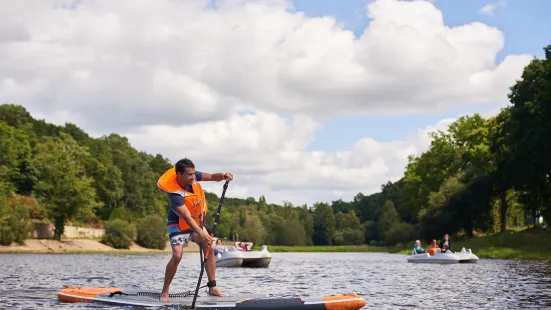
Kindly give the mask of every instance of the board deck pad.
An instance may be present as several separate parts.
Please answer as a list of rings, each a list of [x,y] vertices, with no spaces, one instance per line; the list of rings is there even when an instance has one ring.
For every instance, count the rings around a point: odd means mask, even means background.
[[[169,294],[170,302],[164,302],[160,301],[160,293],[156,290],[148,290],[124,289],[119,292],[101,294],[94,298],[94,301],[107,303],[146,306],[162,306],[169,305],[186,306],[190,307],[194,297],[193,293],[187,296],[177,296],[182,294]],[[196,300],[195,306],[198,307],[214,307],[212,306],[235,308],[237,303],[251,298],[258,299],[263,299],[268,297],[265,295],[240,295],[219,297],[215,296],[210,296],[206,294],[199,294]]]

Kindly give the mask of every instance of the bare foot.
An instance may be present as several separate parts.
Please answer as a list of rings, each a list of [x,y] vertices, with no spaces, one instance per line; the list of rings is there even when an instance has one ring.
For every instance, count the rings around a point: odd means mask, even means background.
[[[168,292],[162,292],[160,296],[160,301],[163,302],[171,302],[170,298],[169,300]]]
[[[216,287],[213,287],[209,288],[209,295],[214,296],[220,297],[224,297],[228,295],[228,294],[221,291]]]

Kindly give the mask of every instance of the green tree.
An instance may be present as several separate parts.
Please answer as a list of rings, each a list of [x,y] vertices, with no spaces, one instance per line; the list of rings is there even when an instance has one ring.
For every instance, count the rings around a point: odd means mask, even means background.
[[[137,226],[137,234],[136,243],[139,245],[147,248],[158,249],[163,250],[166,246],[167,235],[166,226],[166,220],[156,215],[149,215],[144,218]]]
[[[444,180],[458,171],[458,160],[461,154],[457,149],[452,142],[452,138],[449,134],[439,131],[431,134],[432,140],[430,148],[419,157],[415,157],[411,156],[404,175],[404,197],[402,209],[410,210],[408,213],[417,215],[423,208],[427,207],[429,196],[431,192],[437,192]]]
[[[30,216],[31,208],[30,208],[24,204],[25,199],[21,199],[21,197],[17,195],[11,195],[8,197],[0,197],[0,245],[10,245],[13,241],[21,245],[22,245],[32,230],[32,224],[30,220]]]
[[[270,213],[268,214],[260,214],[265,232],[266,232],[264,242],[269,245],[276,245],[284,239],[284,232],[283,228],[287,224],[284,218],[274,213]]]
[[[93,180],[85,174],[84,162],[89,155],[86,149],[78,145],[76,141],[67,134],[62,133],[59,138],[47,138],[36,146],[36,153],[33,159],[33,165],[36,169],[38,180],[35,187],[35,191],[37,196],[47,208],[49,217],[54,222],[55,228],[55,239],[60,240],[64,230],[65,223],[79,214],[79,212],[84,212],[96,205],[95,198],[95,192],[92,186]]]
[[[509,98],[512,105],[508,110],[510,114],[502,123],[501,133],[505,133],[502,141],[505,149],[508,153],[504,158],[501,167],[508,170],[509,174],[515,177],[510,179],[513,186],[522,196],[522,200],[531,203],[530,207],[534,209],[539,208],[544,212],[544,218],[551,218],[551,208],[548,207],[551,201],[551,156],[551,108],[551,45],[544,47],[545,59],[533,59],[530,64],[524,68],[521,78],[511,88]],[[504,219],[507,214],[506,210],[500,210]],[[502,227],[507,222],[502,219]]]
[[[432,239],[437,236],[441,236],[446,233],[452,234],[460,230],[460,224],[454,219],[454,213],[447,206],[455,203],[459,194],[465,189],[465,185],[460,181],[461,175],[453,176],[445,180],[438,191],[431,193],[429,198],[428,207],[420,212],[419,217],[419,232],[424,239]]]
[[[14,104],[2,104],[0,107],[0,121],[2,121],[14,128],[20,129],[29,132],[31,132],[33,128],[33,124],[34,120],[29,112],[22,106]]]
[[[109,246],[119,249],[127,249],[131,246],[136,234],[136,227],[133,223],[129,223],[123,220],[119,219],[110,220],[105,223],[105,232],[102,238],[101,242]]]
[[[390,230],[392,226],[397,224],[400,222],[400,218],[392,201],[387,200],[384,205],[383,212],[380,219],[378,223],[378,231],[379,235],[384,237],[386,233]]]
[[[314,208],[313,216],[314,228],[312,239],[313,243],[317,245],[331,245],[335,231],[336,227],[335,216],[332,209],[330,205],[326,203],[316,203],[313,208]]]
[[[32,154],[29,135],[25,131],[9,125],[3,121],[0,121],[0,168],[1,182],[5,182],[3,186],[11,192],[24,193],[28,192],[26,189],[27,182],[33,178],[29,170],[30,159]],[[17,120],[12,121],[17,123]]]
[[[383,238],[380,238],[378,233],[377,224],[375,221],[365,221],[362,225],[364,228],[364,238],[365,242],[370,242],[373,240],[379,240]]]
[[[304,206],[299,209],[300,215],[300,221],[304,229],[303,228],[304,232],[305,244],[309,246],[312,242],[312,237],[314,230],[314,223],[312,215],[308,209],[307,206]]]
[[[363,244],[365,237],[365,232],[364,228],[353,210],[349,209],[346,214],[340,211],[335,214],[336,226],[336,231],[334,237],[334,243],[343,245],[346,244]]]
[[[252,242],[256,244],[263,243],[265,235],[264,227],[260,218],[257,214],[248,213],[250,214],[246,214],[244,223],[239,227],[238,232],[241,240],[246,240]]]
[[[493,166],[495,170],[490,173],[494,186],[494,190],[499,198],[499,211],[500,233],[506,233],[508,208],[510,201],[518,196],[514,194],[508,196],[508,191],[513,192],[511,189],[515,183],[515,177],[516,169],[510,149],[505,142],[509,134],[504,127],[509,120],[510,116],[510,108],[502,109],[497,116],[489,120],[490,142],[490,150],[494,156]]]
[[[378,221],[379,218],[383,211],[384,202],[385,202],[383,193],[379,192],[368,196],[365,196],[361,194],[356,195],[353,203],[361,222],[370,221]]]
[[[276,227],[277,235],[276,244],[280,245],[284,245],[301,246],[307,244],[305,231],[303,225],[297,218],[289,220],[279,221],[276,222]]]

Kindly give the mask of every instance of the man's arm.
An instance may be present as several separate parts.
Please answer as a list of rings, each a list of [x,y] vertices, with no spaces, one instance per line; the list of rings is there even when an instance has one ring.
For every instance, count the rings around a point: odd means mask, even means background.
[[[178,215],[179,217],[183,218],[185,222],[189,225],[194,232],[200,236],[203,236],[203,232],[200,226],[193,220],[189,211],[184,204],[180,206],[176,207],[175,206],[174,210]]]
[[[233,177],[231,173],[215,173],[213,174],[202,172],[202,176],[201,181],[214,181],[218,182],[226,179],[231,180],[233,179]]]

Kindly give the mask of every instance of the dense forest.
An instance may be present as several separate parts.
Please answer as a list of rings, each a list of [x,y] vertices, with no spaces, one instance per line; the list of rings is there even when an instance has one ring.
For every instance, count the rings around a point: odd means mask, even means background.
[[[230,239],[234,236],[259,244],[280,245],[393,244],[409,242],[418,238],[426,240],[441,237],[445,232],[459,237],[507,231],[507,227],[533,225],[536,214],[541,213],[546,220],[551,217],[551,45],[545,47],[545,59],[535,59],[525,68],[521,78],[511,87],[508,96],[511,103],[497,115],[486,119],[477,114],[461,117],[446,130],[433,133],[431,146],[419,156],[410,156],[402,179],[382,185],[380,192],[366,196],[359,192],[352,201],[319,202],[311,206],[276,205],[267,203],[265,197],[241,199],[226,197],[217,232],[218,236]],[[159,176],[173,164],[160,154],[152,155],[134,149],[127,139],[117,134],[93,138],[73,123],[58,126],[33,118],[24,107],[14,104],[0,105],[0,243],[7,244],[27,238],[32,222],[49,222],[55,225],[55,238],[60,239],[65,225],[108,225],[114,221],[139,224],[145,220],[164,220],[168,204],[167,197],[155,186]],[[213,193],[208,193],[207,199],[212,211],[220,199]],[[213,212],[209,212],[207,223],[212,226]]]

